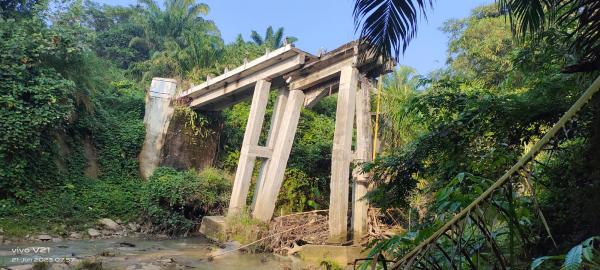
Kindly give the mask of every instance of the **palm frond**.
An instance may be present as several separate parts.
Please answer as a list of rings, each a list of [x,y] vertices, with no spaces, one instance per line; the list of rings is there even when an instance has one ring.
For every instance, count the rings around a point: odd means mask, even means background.
[[[600,70],[600,1],[594,0],[566,0],[559,8],[567,10],[558,17],[559,22],[569,25],[578,25],[571,33],[570,38],[574,39],[573,43],[571,47],[580,59],[577,64],[567,67],[562,71],[567,73],[574,72],[582,72],[596,70]]]
[[[524,35],[528,33],[532,34],[543,30],[547,23],[547,13],[554,13],[556,4],[554,0],[498,0],[497,2],[500,10],[504,12],[510,16],[513,29],[519,34]]]
[[[156,13],[160,12],[160,9],[158,5],[152,0],[138,0],[140,4],[142,4],[146,6],[152,13]]]
[[[353,13],[356,29],[361,28],[360,33],[360,38],[362,43],[373,47],[377,53],[387,56],[393,55],[398,58],[402,52],[404,52],[417,31],[417,23],[420,13],[426,20],[426,12],[432,5],[433,0],[356,0]]]
[[[549,26],[554,24],[564,26],[564,28],[570,29],[568,37],[572,49],[578,59],[578,63],[564,68],[563,72],[569,73],[580,72],[585,72],[600,69],[600,1],[596,0],[497,0],[498,4],[501,10],[506,11],[513,24],[516,33],[523,37],[528,34],[535,34],[543,31]]]
[[[265,36],[263,42],[264,40],[264,44],[268,44],[266,45],[271,48],[273,47],[273,34],[274,34],[272,26],[269,26],[266,30]]]
[[[253,41],[259,46],[263,44],[263,38],[255,31],[253,29],[250,36]]]
[[[195,4],[190,7],[188,13],[191,14],[195,14],[196,16],[203,15],[208,15],[210,9],[208,5],[203,3],[198,3],[200,4]]]
[[[273,35],[272,48],[274,48],[274,49],[282,46],[283,44],[283,35],[284,29],[283,27],[279,27],[275,32]]]

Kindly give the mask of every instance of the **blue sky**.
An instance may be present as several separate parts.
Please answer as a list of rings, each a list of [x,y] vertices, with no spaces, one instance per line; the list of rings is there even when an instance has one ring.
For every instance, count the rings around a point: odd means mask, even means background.
[[[253,29],[263,35],[266,29],[270,24],[274,27],[284,27],[286,34],[299,38],[296,47],[315,54],[320,48],[331,50],[343,44],[356,38],[352,16],[353,0],[256,0],[252,1],[242,0],[199,0],[209,5],[211,9],[208,18],[214,20],[221,32],[223,39],[227,42],[233,41],[240,32],[248,40],[250,33]],[[472,8],[487,3],[491,3],[495,0],[436,0],[433,12],[429,12],[428,21],[420,21],[417,37],[410,45],[403,58],[399,59],[399,63],[416,68],[419,73],[424,74],[443,66],[446,58],[447,36],[439,30],[445,20],[453,18],[462,18],[468,16]],[[136,4],[136,0],[117,1],[113,0],[98,0],[102,3],[124,5]],[[163,0],[154,0],[160,2]]]

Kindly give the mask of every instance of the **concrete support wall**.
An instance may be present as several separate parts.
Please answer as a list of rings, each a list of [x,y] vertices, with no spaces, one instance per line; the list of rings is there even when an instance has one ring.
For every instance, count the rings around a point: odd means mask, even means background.
[[[295,135],[300,115],[304,100],[304,93],[300,90],[291,90],[283,113],[279,130],[273,132],[277,133],[274,143],[271,159],[265,171],[264,182],[260,194],[257,194],[255,206],[252,213],[253,217],[266,222],[270,220],[273,214],[278,193],[282,184],[285,170]]]
[[[263,124],[265,112],[269,97],[270,83],[264,80],[258,80],[255,86],[249,116],[247,123],[242,146],[234,183],[230,200],[228,215],[232,215],[238,213],[246,207],[246,201],[248,194],[252,175],[256,159],[256,155],[251,152],[258,144]]]
[[[370,176],[362,171],[361,164],[367,162],[372,161],[373,136],[371,120],[370,92],[367,86],[363,86],[357,91],[356,106],[356,147],[354,155],[356,166],[352,173],[353,185],[353,196],[352,200],[353,204],[352,218],[353,238],[355,243],[360,239],[367,234],[368,216],[367,217],[368,206],[367,202],[364,198],[368,190]]]
[[[144,121],[146,131],[146,135],[141,152],[139,156],[141,176],[146,179],[151,176],[154,171],[159,164],[162,150],[169,124],[174,112],[172,101],[176,91],[176,81],[172,79],[158,78],[153,78],[150,88],[146,96],[146,101]]]
[[[341,71],[336,113],[336,119],[332,155],[332,161],[330,189],[329,224],[329,241],[332,243],[341,243],[346,241],[347,237],[348,213],[349,192],[350,170],[350,164],[352,160],[352,143],[356,93],[358,81],[358,70],[351,66],[345,66]]]

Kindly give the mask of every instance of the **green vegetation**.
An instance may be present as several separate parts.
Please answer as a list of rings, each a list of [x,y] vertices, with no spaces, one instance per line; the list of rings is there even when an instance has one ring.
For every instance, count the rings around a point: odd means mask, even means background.
[[[192,170],[181,172],[171,168],[158,168],[145,184],[141,196],[141,203],[146,223],[151,225],[152,229],[156,232],[172,234],[181,234],[192,230],[202,216],[222,213],[228,202],[231,188],[231,180],[225,177],[222,172],[212,168],[206,169],[199,173]]]
[[[224,239],[231,241],[236,241],[241,244],[244,245],[257,240],[262,236],[267,234],[268,224],[265,223],[251,217],[247,209],[234,215],[228,215],[225,220],[226,228]],[[249,247],[251,248],[260,248],[260,242],[259,245]]]
[[[599,241],[600,237],[596,236],[585,240],[581,243],[571,248],[566,255],[546,256],[540,257],[533,261],[530,270],[541,269],[555,269],[559,267],[562,269],[595,269],[600,268],[600,262],[598,262],[598,254],[599,250],[596,246],[596,242]]]
[[[239,149],[245,127],[249,106],[247,101],[216,115],[203,115],[177,105],[177,117],[184,121],[185,132],[201,141],[209,134],[220,131],[219,159],[216,165],[223,170],[209,169],[201,172],[187,171],[180,172],[167,168],[159,169],[156,175],[147,181],[142,180],[138,171],[138,157],[145,134],[143,121],[145,92],[153,76],[179,78],[181,88],[200,83],[209,75],[214,76],[254,58],[295,39],[285,36],[283,28],[268,28],[264,38],[254,33],[252,41],[244,41],[240,35],[234,43],[224,44],[215,22],[203,18],[209,11],[209,6],[191,1],[166,0],[162,5],[152,1],[142,1],[140,5],[127,7],[102,5],[93,2],[67,1],[49,9],[53,2],[31,0],[14,5],[10,2],[0,3],[0,71],[3,82],[0,87],[0,155],[0,226],[7,235],[23,236],[35,232],[46,232],[65,236],[71,231],[85,229],[94,225],[97,219],[107,217],[124,221],[143,221],[150,231],[172,234],[185,233],[196,225],[203,214],[222,214],[231,185],[230,175],[235,171]],[[333,137],[334,103],[329,102],[322,112],[305,111],[282,193],[278,213],[327,207],[328,171],[331,142],[323,139]]]
[[[388,258],[400,259],[478,197],[515,163],[559,118],[598,74],[567,74],[563,68],[579,61],[570,48],[574,36],[569,37],[570,26],[562,25],[540,32],[535,39],[515,40],[504,15],[494,4],[475,9],[468,18],[448,21],[442,29],[449,35],[448,61],[446,67],[424,77],[415,77],[408,68],[401,68],[385,79],[382,97],[383,154],[374,162],[364,168],[373,173],[377,187],[367,196],[376,206],[394,209],[399,213],[395,218],[406,229],[410,223],[412,229],[388,239],[372,242],[371,257],[383,253]],[[492,268],[499,264],[498,258],[502,255],[511,268],[527,268],[537,256],[567,252],[570,247],[600,232],[593,224],[600,222],[597,210],[599,198],[598,158],[591,158],[598,149],[598,96],[578,116],[576,122],[569,124],[559,138],[521,172],[513,177],[513,181],[497,191],[470,215],[480,215],[460,223],[460,231],[468,251],[458,266],[466,268],[472,267],[463,259],[468,258],[482,268]],[[451,267],[439,249],[433,249],[428,258],[438,258],[437,265],[443,268]],[[497,245],[493,249],[479,227],[484,221],[489,225],[489,233]],[[437,241],[440,247],[451,251],[455,245],[448,236]],[[586,269],[585,266],[568,266],[564,269]],[[540,218],[540,211],[546,219]]]
[[[202,114],[178,105],[176,115],[191,137],[204,138],[218,134],[218,157],[214,167],[198,171],[160,167],[149,180],[140,179],[138,157],[144,137],[144,97],[152,76],[178,78],[183,89],[297,39],[285,36],[283,28],[268,27],[264,37],[253,31],[250,42],[240,37],[227,45],[221,38],[217,23],[203,18],[211,11],[207,5],[185,0],[167,0],[162,4],[145,0],[137,6],[119,7],[79,1],[62,1],[54,8],[47,1],[0,1],[0,227],[4,234],[21,236],[40,231],[61,235],[91,227],[100,217],[142,222],[149,231],[172,235],[185,234],[196,227],[201,216],[222,214],[226,206],[249,111],[249,102],[242,102],[217,114]],[[371,243],[371,255],[399,259],[482,193],[542,136],[598,74],[598,33],[593,24],[598,5],[591,1],[566,1],[558,6],[547,6],[549,2],[511,0],[475,9],[468,18],[449,20],[442,29],[449,37],[447,66],[430,74],[419,75],[409,67],[401,67],[384,78],[381,108],[381,152],[378,159],[362,168],[373,175],[374,185],[367,198],[373,205],[386,211],[391,218],[382,221],[406,227],[406,232]],[[464,255],[482,267],[494,268],[496,253],[505,256],[511,268],[592,268],[598,266],[597,252],[600,218],[600,97],[594,99],[549,147],[552,153],[539,155],[516,180],[494,193],[480,208],[482,219],[468,219],[460,228],[470,240],[471,253]],[[275,213],[279,215],[328,207],[329,181],[336,95],[324,98],[315,108],[303,110]],[[377,1],[357,1],[356,17],[366,17],[364,36],[382,51],[398,54],[414,34],[418,11],[427,12],[430,1]],[[228,218],[228,237],[246,244],[256,238],[266,226],[244,214]],[[371,13],[373,8],[409,2],[401,8],[387,9],[393,24],[367,18],[387,13],[383,10]],[[477,228],[485,220],[493,220],[489,235],[483,235]],[[269,117],[276,96],[274,90],[266,111]],[[492,237],[498,247],[486,246]],[[449,241],[440,242],[444,248],[454,245]],[[264,142],[267,136],[265,128],[260,140]]]

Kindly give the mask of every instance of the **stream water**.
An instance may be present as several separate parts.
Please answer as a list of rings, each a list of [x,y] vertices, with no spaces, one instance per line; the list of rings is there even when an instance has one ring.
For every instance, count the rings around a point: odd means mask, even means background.
[[[117,239],[77,240],[72,241],[23,243],[7,245],[0,245],[0,265],[8,269],[18,265],[32,265],[37,261],[51,261],[52,269],[73,269],[75,265],[83,260],[89,261],[94,260],[101,261],[103,269],[144,269],[148,270],[161,269],[221,269],[230,270],[253,269],[302,269],[300,261],[289,257],[284,257],[267,254],[250,254],[236,251],[209,259],[211,255],[219,254],[232,248],[230,247],[219,247],[202,237],[190,237],[188,238],[161,240],[121,238]],[[20,266],[13,269],[28,269],[27,266]],[[71,262],[67,266],[64,261]]]

